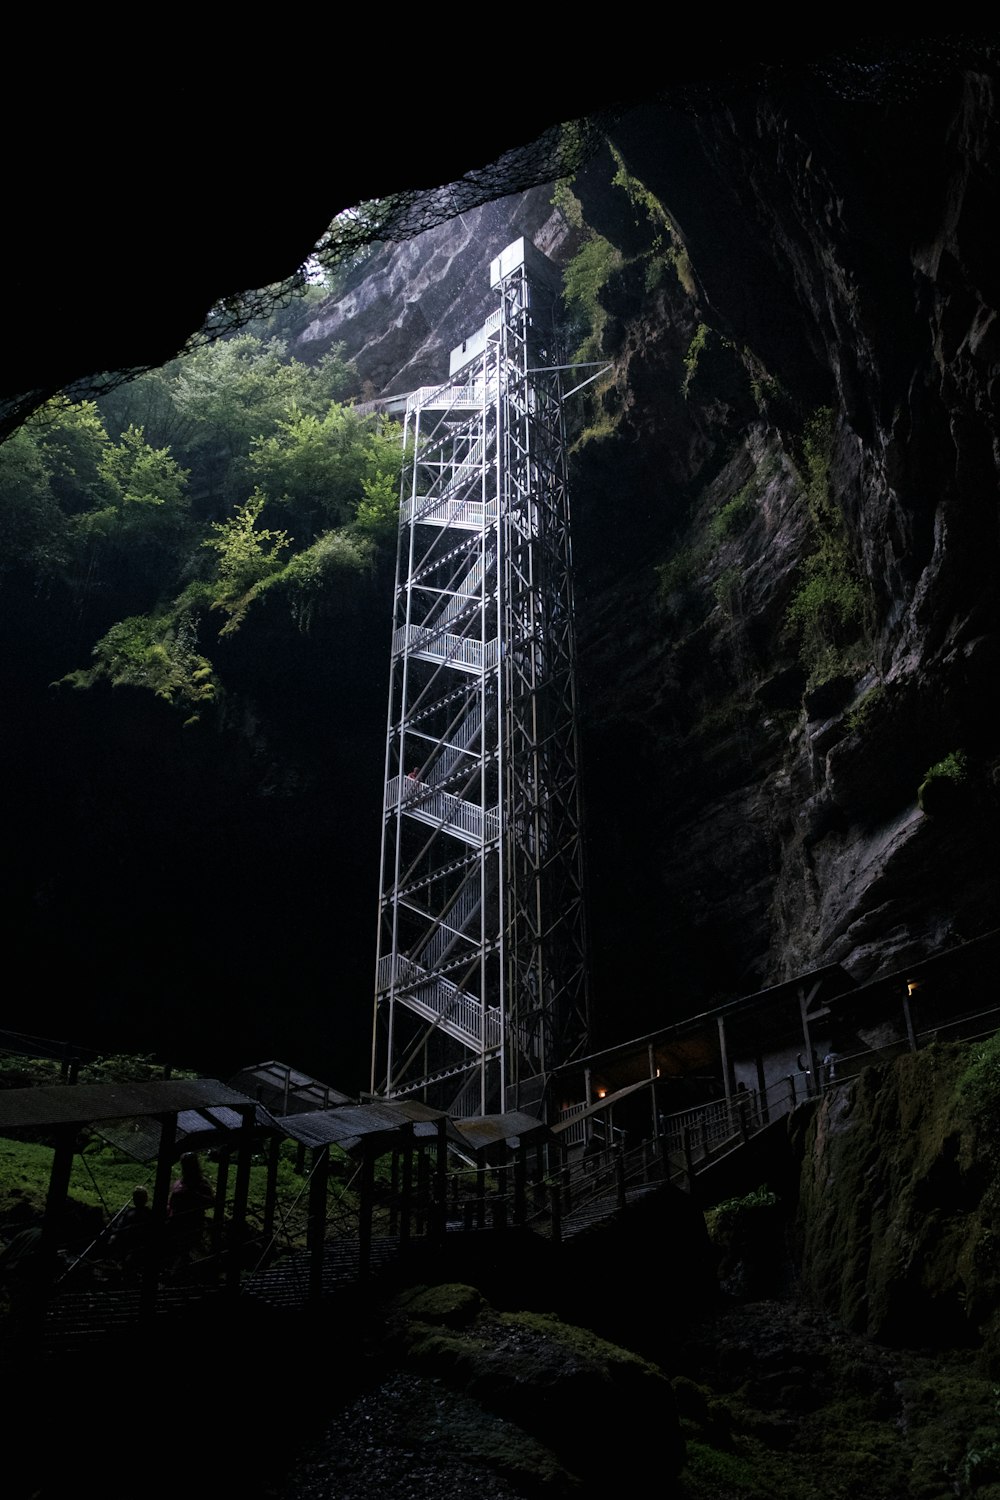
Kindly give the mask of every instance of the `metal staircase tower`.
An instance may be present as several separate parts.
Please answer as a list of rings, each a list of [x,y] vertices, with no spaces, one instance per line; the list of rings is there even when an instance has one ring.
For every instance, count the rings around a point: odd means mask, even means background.
[[[500,302],[483,327],[452,353],[450,379],[440,387],[413,392],[406,403],[405,439],[410,457],[401,502],[387,741],[371,1091],[383,1098],[417,1097],[457,1114],[472,1115],[518,1108],[540,1113],[550,1070],[587,1050],[588,1011],[574,677],[573,604],[561,378],[553,330],[559,272],[529,241],[518,240],[491,263],[491,284]]]

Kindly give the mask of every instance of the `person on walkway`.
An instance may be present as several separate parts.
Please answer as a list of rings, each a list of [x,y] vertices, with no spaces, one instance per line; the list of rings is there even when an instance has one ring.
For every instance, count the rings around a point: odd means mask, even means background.
[[[153,1216],[147,1189],[141,1185],[133,1189],[131,1206],[123,1211],[115,1224],[110,1243],[111,1252],[127,1270],[141,1268],[151,1247],[153,1226]]]
[[[214,1204],[214,1192],[203,1174],[197,1153],[187,1151],[180,1158],[180,1175],[171,1188],[167,1208],[168,1243],[171,1254],[180,1257],[188,1256],[200,1246],[207,1209]]]

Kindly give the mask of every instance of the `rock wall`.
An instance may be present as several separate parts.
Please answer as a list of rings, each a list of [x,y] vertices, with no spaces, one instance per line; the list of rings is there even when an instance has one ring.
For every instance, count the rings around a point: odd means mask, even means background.
[[[847,1326],[874,1339],[903,1346],[951,1348],[984,1345],[988,1360],[1000,1357],[1000,1330],[997,1325],[996,1206],[994,1189],[995,1103],[983,1111],[983,1091],[969,1093],[970,1072],[975,1073],[975,1053],[955,1046],[937,1046],[870,1070],[825,1095],[806,1131],[797,1224],[801,1288]]]
[[[364,381],[379,395],[402,393],[447,379],[449,351],[480,327],[496,302],[489,285],[489,262],[511,241],[525,235],[548,255],[559,256],[574,234],[561,215],[552,211],[552,187],[542,187],[481,206],[402,244],[378,248],[347,282],[341,294],[326,302],[298,336],[294,352],[302,359],[316,359],[334,344],[344,342]]]
[[[597,986],[608,996],[634,995],[641,1024],[835,960],[863,979],[996,925],[999,753],[991,700],[998,658],[997,473],[998,277],[986,249],[997,192],[994,76],[986,69],[953,76],[906,97],[859,108],[819,89],[739,94],[696,114],[650,105],[620,121],[611,142],[639,186],[628,210],[609,163],[595,163],[576,184],[589,222],[625,249],[625,263],[601,292],[614,371],[592,425],[612,434],[580,443],[573,462]],[[917,795],[928,770],[956,752],[957,776],[938,805]]]

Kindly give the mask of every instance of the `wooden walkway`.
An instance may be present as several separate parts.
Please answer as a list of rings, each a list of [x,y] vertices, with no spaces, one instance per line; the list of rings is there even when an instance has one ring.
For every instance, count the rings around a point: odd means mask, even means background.
[[[238,1289],[228,1289],[222,1281],[180,1281],[158,1286],[153,1302],[144,1304],[140,1286],[100,1284],[56,1292],[30,1326],[14,1317],[0,1327],[0,1371],[7,1375],[24,1364],[72,1361],[90,1362],[112,1352],[119,1341],[145,1328],[154,1335],[185,1319],[243,1305],[279,1312],[297,1312],[366,1287],[374,1291],[395,1275],[407,1276],[408,1252],[424,1266],[436,1243],[422,1234],[402,1248],[397,1237],[377,1237],[372,1240],[367,1276],[361,1276],[359,1239],[347,1236],[326,1241],[319,1287],[309,1252],[297,1250],[258,1270],[244,1270]],[[625,1185],[623,1201],[620,1186],[597,1180],[591,1193],[578,1192],[575,1206],[560,1222],[558,1237],[565,1242],[616,1220],[625,1208],[664,1187],[664,1180]],[[506,1231],[489,1224],[478,1230],[451,1219],[443,1243],[450,1264]],[[544,1215],[533,1225],[509,1233],[552,1240],[554,1226],[550,1215]]]

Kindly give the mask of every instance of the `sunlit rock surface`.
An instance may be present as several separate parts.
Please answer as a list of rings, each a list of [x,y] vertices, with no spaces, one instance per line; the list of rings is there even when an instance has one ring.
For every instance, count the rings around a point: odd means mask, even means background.
[[[449,351],[480,327],[497,302],[489,284],[489,263],[510,241],[524,235],[549,255],[557,255],[572,234],[562,217],[552,211],[550,187],[543,187],[469,211],[407,243],[377,250],[348,283],[344,293],[323,306],[299,336],[296,352],[303,358],[315,358],[332,344],[345,342],[363,380],[379,395],[402,393],[447,378]]]

